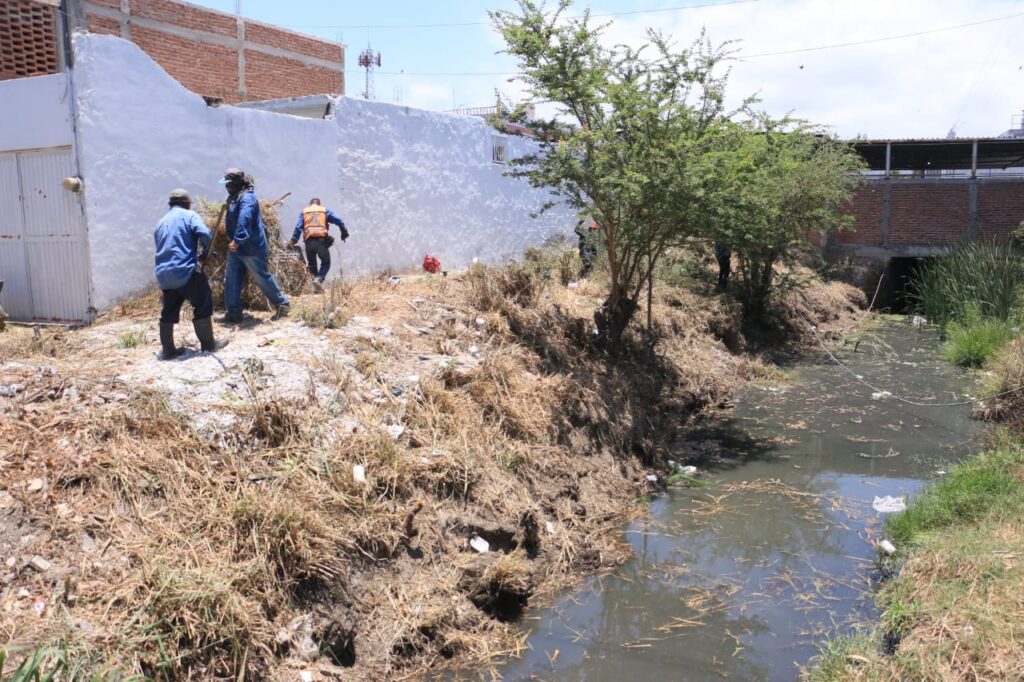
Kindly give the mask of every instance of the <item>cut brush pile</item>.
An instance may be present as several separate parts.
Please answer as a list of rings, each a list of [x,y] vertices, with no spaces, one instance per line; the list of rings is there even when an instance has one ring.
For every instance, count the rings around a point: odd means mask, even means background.
[[[284,245],[281,239],[281,229],[276,203],[261,200],[260,204],[268,245],[268,268],[284,293],[290,297],[303,293],[312,281],[304,263]],[[215,306],[222,307],[224,302],[224,292],[223,288],[229,240],[222,215],[225,204],[200,200],[197,209],[209,228],[214,231],[214,238],[205,270],[210,282]],[[259,288],[246,276],[242,294],[243,307],[253,310],[270,310],[268,303]]]
[[[653,349],[640,331],[617,358],[591,348],[591,317],[602,292],[592,281],[565,288],[558,274],[528,263],[505,269],[476,267],[464,276],[379,278],[296,300],[297,316],[235,332],[224,352],[156,364],[154,335],[135,318],[120,318],[56,339],[15,328],[0,337],[0,554],[5,562],[0,625],[11,663],[46,645],[47,666],[63,661],[80,674],[178,679],[297,679],[299,669],[312,669],[318,679],[407,679],[450,664],[486,666],[523,646],[516,622],[524,607],[544,601],[588,572],[615,565],[628,555],[620,524],[641,509],[633,500],[653,490],[645,475],[669,455],[691,412],[718,401],[756,371],[757,362],[730,352],[714,333],[729,312],[684,289],[655,290]]]

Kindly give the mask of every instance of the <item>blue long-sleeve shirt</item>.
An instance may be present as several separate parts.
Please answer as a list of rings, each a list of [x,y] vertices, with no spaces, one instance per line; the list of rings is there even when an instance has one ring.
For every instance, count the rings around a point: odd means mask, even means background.
[[[328,225],[333,224],[339,227],[343,234],[347,233],[347,228],[341,218],[329,209],[325,209],[326,213],[326,218]],[[292,242],[297,242],[303,231],[304,221],[303,215],[300,211],[299,217],[291,238]]]
[[[235,242],[241,255],[267,257],[268,253],[268,248],[265,231],[258,200],[251,191],[245,191],[235,198],[228,201],[226,216],[226,227],[227,233],[231,240]]]
[[[170,209],[159,222],[154,230],[155,250],[155,272],[160,289],[176,289],[185,285],[196,271],[199,252],[207,249],[212,239],[212,234],[201,218],[196,212],[176,205]]]

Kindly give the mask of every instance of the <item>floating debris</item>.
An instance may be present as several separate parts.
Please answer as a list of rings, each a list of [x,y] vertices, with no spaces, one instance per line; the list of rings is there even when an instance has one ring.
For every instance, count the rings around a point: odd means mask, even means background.
[[[885,496],[881,497],[875,496],[872,505],[875,511],[886,513],[892,513],[901,512],[906,509],[906,505],[905,498],[901,496]]]

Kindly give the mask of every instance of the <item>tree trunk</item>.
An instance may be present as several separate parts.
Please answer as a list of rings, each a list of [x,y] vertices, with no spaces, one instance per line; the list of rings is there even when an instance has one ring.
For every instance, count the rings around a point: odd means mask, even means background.
[[[620,347],[623,335],[638,307],[637,301],[631,299],[621,287],[613,284],[608,297],[604,303],[594,314],[595,325],[598,332],[598,344],[609,349],[615,349]]]

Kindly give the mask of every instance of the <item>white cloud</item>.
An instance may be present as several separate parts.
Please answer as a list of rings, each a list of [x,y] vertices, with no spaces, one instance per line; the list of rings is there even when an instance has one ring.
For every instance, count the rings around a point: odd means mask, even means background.
[[[745,58],[741,56],[866,40],[981,21],[1024,11],[1020,0],[942,0],[857,0],[764,0],[755,3],[621,17],[607,30],[606,39],[635,45],[645,40],[646,26],[653,26],[674,37],[681,47],[697,36],[703,25],[713,41],[737,40],[741,59],[733,64],[728,94],[733,105],[749,94],[759,93],[762,108],[778,115],[791,111],[797,116],[832,127],[843,137],[863,133],[871,137],[943,137],[954,124],[960,135],[995,135],[1009,127],[1011,114],[1019,114],[1024,105],[1024,53],[1019,46],[1024,17],[941,32],[862,45],[784,55]],[[458,104],[480,105],[491,103],[496,82],[505,93],[518,98],[523,87],[496,77],[462,78],[432,84],[422,96],[406,90],[405,103],[434,108],[451,108],[453,86]],[[478,61],[463,63],[466,71],[510,71],[509,59],[488,54]],[[598,4],[595,13],[622,9]],[[662,0],[663,6],[677,6],[680,0]],[[496,35],[488,44],[501,48]]]

